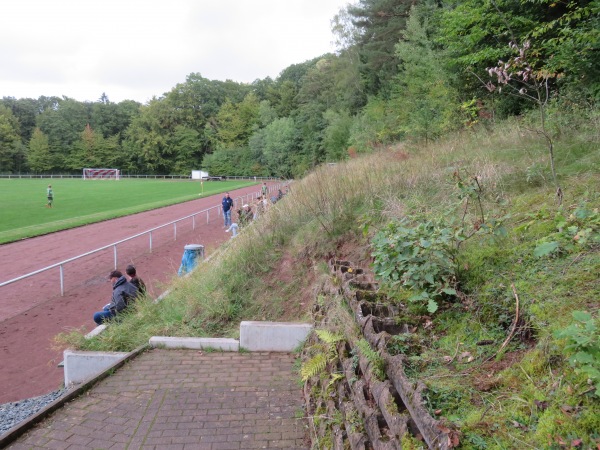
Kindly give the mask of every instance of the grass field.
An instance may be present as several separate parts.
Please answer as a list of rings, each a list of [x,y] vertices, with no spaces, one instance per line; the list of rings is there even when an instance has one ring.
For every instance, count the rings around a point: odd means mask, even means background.
[[[202,186],[198,181],[180,180],[132,179],[112,180],[52,179],[0,179],[0,244],[117,217],[196,199],[254,184],[249,181],[222,181],[204,182]],[[52,208],[46,208],[46,187],[51,183],[54,194],[54,203]]]

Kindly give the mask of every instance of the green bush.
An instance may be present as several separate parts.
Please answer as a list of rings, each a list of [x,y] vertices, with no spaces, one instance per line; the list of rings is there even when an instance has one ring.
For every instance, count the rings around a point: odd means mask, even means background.
[[[444,296],[456,296],[455,286],[456,282],[456,236],[451,228],[442,226],[433,222],[420,223],[412,226],[404,219],[398,222],[393,222],[375,235],[372,242],[375,274],[383,283],[393,288],[400,286],[407,288],[415,294],[408,301],[427,303],[427,310],[432,313],[438,309],[437,301]]]

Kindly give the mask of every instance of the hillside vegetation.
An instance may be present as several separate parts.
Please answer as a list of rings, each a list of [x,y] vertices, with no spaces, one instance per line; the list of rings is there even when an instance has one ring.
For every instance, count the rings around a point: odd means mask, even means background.
[[[236,337],[240,320],[310,320],[313,309],[329,301],[331,314],[323,323],[326,330],[343,335],[356,332],[348,323],[348,311],[339,298],[320,295],[323,284],[331,277],[326,264],[330,258],[346,259],[376,275],[383,297],[402,308],[398,323],[410,323],[412,332],[394,336],[388,349],[405,357],[405,375],[425,383],[429,412],[459,430],[460,448],[597,448],[600,444],[600,338],[598,312],[600,293],[600,115],[593,109],[570,111],[556,108],[546,124],[553,134],[557,180],[553,182],[546,141],[534,130],[538,116],[508,119],[491,129],[479,127],[427,144],[402,143],[334,166],[325,164],[291,186],[291,193],[199,267],[189,278],[173,280],[170,294],[160,302],[143,301],[99,336],[86,341],[79,331],[60,336],[57,342],[90,350],[131,350],[156,335]],[[404,448],[422,448],[422,442],[406,436]],[[327,448],[327,442],[313,442],[314,448]],[[562,190],[562,203],[557,196],[557,182]],[[321,373],[335,382],[335,373]]]

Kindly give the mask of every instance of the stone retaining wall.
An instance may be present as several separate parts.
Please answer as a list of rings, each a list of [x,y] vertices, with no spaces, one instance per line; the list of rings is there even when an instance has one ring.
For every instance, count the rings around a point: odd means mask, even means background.
[[[314,440],[322,440],[335,449],[344,449],[349,447],[353,450],[374,449],[400,449],[403,437],[408,433],[415,439],[421,440],[431,449],[449,449],[458,444],[458,431],[432,417],[425,406],[422,393],[426,385],[410,380],[404,373],[404,355],[390,355],[386,346],[392,335],[411,332],[411,325],[396,322],[402,307],[389,301],[378,293],[378,285],[364,269],[354,267],[351,262],[333,259],[329,261],[332,276],[331,283],[323,288],[323,293],[330,296],[341,295],[351,310],[356,324],[360,330],[359,336],[346,336],[338,343],[336,357],[329,357],[329,378],[319,374],[309,378],[304,387],[305,401]],[[371,351],[356,351],[359,341],[367,340]],[[309,340],[305,352],[310,351],[310,345],[317,345],[318,337],[313,334]],[[316,306],[315,321],[327,321]],[[382,367],[373,367],[380,362]]]

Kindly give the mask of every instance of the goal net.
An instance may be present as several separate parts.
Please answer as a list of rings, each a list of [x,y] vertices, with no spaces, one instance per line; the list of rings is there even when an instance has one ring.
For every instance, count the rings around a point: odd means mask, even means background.
[[[112,179],[119,180],[120,176],[120,169],[95,168],[83,168],[83,180],[90,179]]]

